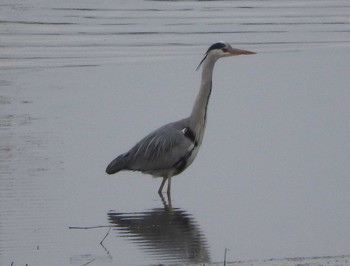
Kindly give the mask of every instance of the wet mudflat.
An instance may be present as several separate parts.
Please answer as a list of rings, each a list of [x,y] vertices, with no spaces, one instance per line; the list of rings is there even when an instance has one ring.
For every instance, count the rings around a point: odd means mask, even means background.
[[[336,257],[339,265],[346,265],[350,247],[350,202],[349,198],[350,120],[350,59],[349,2],[344,1],[131,1],[2,1],[0,12],[0,93],[0,265],[141,265],[156,264],[215,263],[223,261],[226,248],[228,261],[254,261],[275,258]],[[156,193],[161,180],[137,173],[120,173],[113,177],[105,175],[104,170],[108,162],[155,128],[188,115],[198,89],[200,72],[194,71],[208,46],[219,40],[228,41],[235,47],[256,51],[257,55],[223,59],[216,66],[205,137],[199,155],[191,167],[173,179],[171,200]]]

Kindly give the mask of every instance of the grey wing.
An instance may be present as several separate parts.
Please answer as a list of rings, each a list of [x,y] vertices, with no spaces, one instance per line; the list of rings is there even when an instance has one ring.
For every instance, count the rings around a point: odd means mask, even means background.
[[[184,126],[173,123],[162,127],[148,135],[139,142],[126,154],[127,158],[127,168],[131,170],[149,171],[171,169],[194,148],[194,144],[192,140],[185,136]]]

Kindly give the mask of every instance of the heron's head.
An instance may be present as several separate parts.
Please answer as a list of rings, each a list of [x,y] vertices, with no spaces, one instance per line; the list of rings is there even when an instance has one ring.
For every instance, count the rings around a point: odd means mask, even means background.
[[[198,70],[203,62],[209,57],[212,57],[215,61],[220,58],[223,57],[233,56],[244,55],[255,54],[255,52],[240,49],[232,48],[230,44],[226,42],[219,42],[210,46],[206,52],[203,59],[202,60],[198,66],[197,69]]]

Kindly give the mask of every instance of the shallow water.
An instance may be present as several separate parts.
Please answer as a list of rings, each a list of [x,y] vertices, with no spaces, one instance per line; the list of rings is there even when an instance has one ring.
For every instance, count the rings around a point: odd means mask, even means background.
[[[345,1],[46,1],[4,1],[0,5],[0,139],[0,265],[7,265],[105,265],[139,265],[169,263],[221,262],[226,248],[228,261],[277,258],[349,255],[350,237],[349,163],[350,155],[350,94],[349,90],[350,46],[350,3]],[[198,88],[199,73],[194,71],[208,45],[219,40],[227,40],[235,47],[256,51],[257,55],[223,59],[216,65],[208,122],[203,145],[196,160],[190,168],[172,180],[172,199],[158,197],[157,191],[160,181],[138,173],[120,173],[110,178],[104,172],[107,163],[146,134],[161,125],[188,115]]]

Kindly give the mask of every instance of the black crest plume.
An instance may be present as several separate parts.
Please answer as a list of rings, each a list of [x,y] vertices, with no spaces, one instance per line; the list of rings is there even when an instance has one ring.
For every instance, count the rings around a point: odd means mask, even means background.
[[[219,43],[216,43],[210,46],[204,55],[203,59],[201,61],[197,67],[196,70],[197,71],[200,67],[206,58],[209,52],[209,51],[217,49],[221,49],[227,46],[226,45],[226,44],[222,42],[217,42]]]

